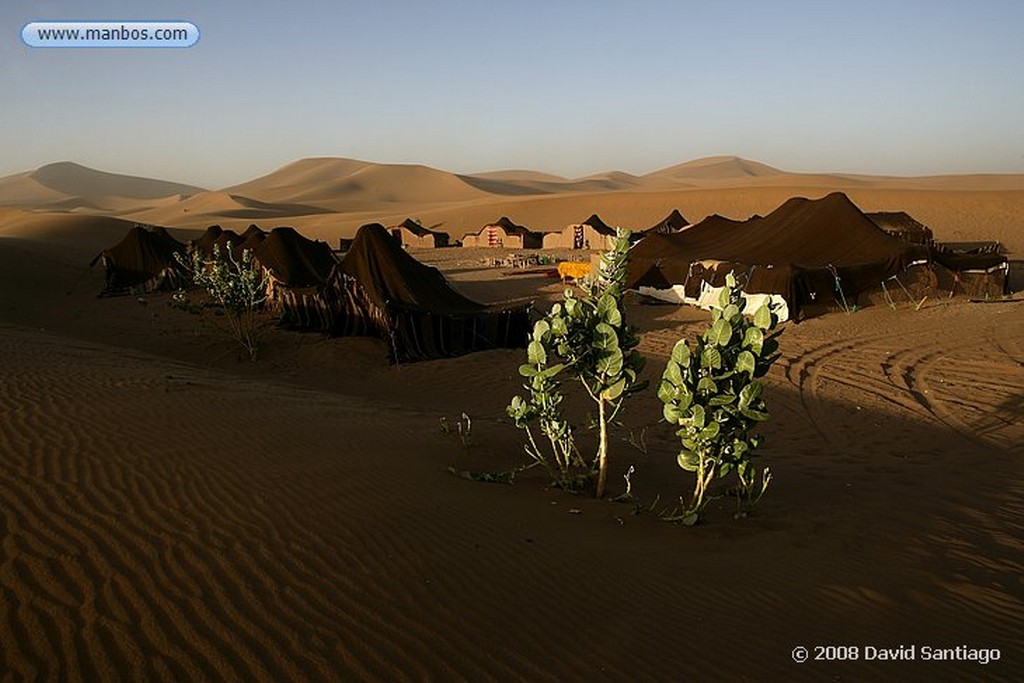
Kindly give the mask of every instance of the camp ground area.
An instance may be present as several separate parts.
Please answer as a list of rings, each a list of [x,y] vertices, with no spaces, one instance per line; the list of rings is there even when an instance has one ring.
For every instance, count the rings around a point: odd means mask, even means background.
[[[10,680],[331,680],[614,681],[1019,680],[1022,660],[1024,533],[1024,294],[1024,181],[1015,176],[914,179],[793,175],[724,157],[657,174],[570,182],[521,172],[473,177],[343,160],[310,159],[224,191],[146,183],[159,197],[115,197],[109,177],[67,165],[0,180],[0,486],[5,522],[0,567],[0,668]],[[601,319],[635,327],[641,385],[609,424],[607,493],[559,490],[542,466],[530,467],[529,438],[508,411],[514,396],[528,397],[539,360],[535,323],[571,297],[585,298],[616,228],[629,229],[619,318],[604,307]],[[771,484],[749,514],[739,515],[732,484],[714,488],[698,525],[665,521],[694,490],[694,475],[680,466],[680,425],[667,423],[661,382],[679,342],[705,336],[731,277],[742,287],[752,321],[763,304],[778,318],[778,357],[760,381],[768,417],[758,428],[757,471],[770,468]],[[258,351],[254,359],[232,337],[227,308],[194,282],[194,265],[233,262],[252,267]],[[566,371],[560,408],[573,417],[579,449],[592,458],[599,442],[596,403]],[[861,658],[844,663],[795,663],[794,648],[828,646],[820,655]],[[390,180],[373,194],[354,181],[369,176]],[[882,652],[916,653],[918,661],[882,661]],[[948,659],[920,662],[925,646]]]

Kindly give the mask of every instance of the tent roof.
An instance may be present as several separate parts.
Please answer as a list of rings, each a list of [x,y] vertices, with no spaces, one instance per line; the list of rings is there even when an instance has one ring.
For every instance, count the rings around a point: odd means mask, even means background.
[[[135,225],[119,243],[103,251],[91,262],[93,266],[102,256],[108,259],[108,267],[116,272],[116,287],[127,288],[142,284],[168,267],[175,268],[179,265],[175,258],[175,253],[185,253],[185,245],[174,238],[163,227]]]
[[[508,216],[503,216],[496,221],[488,224],[482,227],[480,233],[486,228],[492,226],[498,226],[505,230],[506,234],[525,235],[540,235],[540,233],[532,231],[524,226],[514,223]]]
[[[608,225],[595,213],[579,224],[583,224],[588,225],[596,231],[601,234],[613,236],[616,234],[616,229]]]
[[[264,239],[253,247],[253,254],[258,263],[269,271],[275,279],[287,286],[298,287],[318,286],[326,282],[337,265],[337,261],[327,243],[307,239],[290,227],[279,227],[273,229]]]
[[[655,232],[660,233],[675,233],[690,225],[689,221],[680,213],[678,209],[673,209],[673,211],[661,221],[642,232],[649,233]]]
[[[651,234],[636,245],[635,256],[687,258],[691,261],[710,259],[754,265],[776,265],[791,264],[807,268],[885,263],[895,266],[903,261],[911,247],[898,238],[888,235],[856,207],[844,193],[835,192],[820,199],[792,198],[765,217],[755,217],[745,221],[735,221],[715,215],[674,235]]]
[[[222,229],[220,225],[211,225],[206,230],[199,238],[192,240],[191,244],[199,249],[203,252],[208,254],[212,251],[215,244],[223,250],[227,248],[229,241],[233,247],[237,247],[243,243],[246,239],[232,230],[228,229]]]
[[[428,229],[410,218],[406,218],[403,222],[398,225],[392,227],[399,227],[407,229],[418,237],[423,237],[429,235],[437,235],[442,233]]]
[[[876,212],[864,214],[877,225],[888,233],[900,236],[909,236],[923,242],[933,238],[933,233],[929,228],[915,219],[905,212],[899,211],[895,212]]]
[[[454,290],[439,270],[421,263],[403,249],[379,223],[361,226],[340,266],[342,272],[358,281],[372,301],[378,306],[438,313],[473,313],[488,309],[486,305],[471,300]]]

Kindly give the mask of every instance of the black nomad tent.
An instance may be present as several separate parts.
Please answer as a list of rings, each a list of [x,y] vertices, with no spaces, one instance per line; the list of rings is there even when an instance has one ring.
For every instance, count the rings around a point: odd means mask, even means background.
[[[135,291],[174,290],[184,283],[186,271],[175,258],[176,254],[184,255],[186,251],[185,245],[172,237],[164,228],[135,225],[117,245],[104,250],[93,259],[90,267],[101,261],[106,271],[106,284],[100,296],[107,296]]]
[[[330,292],[338,262],[327,243],[308,239],[290,227],[277,227],[268,233],[250,228],[245,244],[251,246],[254,259],[269,274],[268,308],[280,316],[281,326],[308,329],[329,330],[333,322],[333,303],[335,298]]]
[[[331,288],[338,297],[332,333],[340,336],[353,335],[379,336],[390,344],[393,359],[401,362],[455,356],[486,349],[524,347],[530,327],[530,303],[488,306],[471,300],[454,290],[439,270],[421,263],[405,251],[382,225],[372,224],[361,227],[339,268],[341,281]]]
[[[702,281],[720,287],[727,273],[734,270],[741,278],[746,292],[782,295],[794,317],[806,305],[856,301],[859,294],[879,288],[883,282],[901,273],[911,265],[930,261],[927,247],[913,245],[886,233],[855,206],[845,194],[835,192],[820,199],[792,198],[768,215],[738,222],[715,215],[674,235],[652,234],[637,243],[630,253],[628,285],[632,288],[647,286],[658,289],[684,284],[689,296],[698,296]]]
[[[197,250],[206,256],[211,256],[214,250],[214,246],[218,247],[221,253],[225,253],[229,243],[234,247],[239,246],[245,239],[234,231],[229,229],[224,229],[219,225],[210,225],[201,236],[193,240],[189,243],[192,250]]]
[[[674,209],[671,213],[659,222],[649,228],[639,231],[635,231],[631,234],[633,239],[638,240],[643,237],[652,234],[661,234],[668,235],[678,233],[690,225],[689,221],[680,213],[678,209]]]

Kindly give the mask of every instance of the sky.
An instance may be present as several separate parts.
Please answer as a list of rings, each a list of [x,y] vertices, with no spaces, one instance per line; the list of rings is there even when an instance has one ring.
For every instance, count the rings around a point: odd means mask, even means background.
[[[0,0],[0,177],[65,159],[103,170],[220,188],[252,179],[300,158],[334,156],[390,163],[417,163],[463,174],[521,167],[572,177],[613,170],[642,174],[704,156],[737,155],[790,171],[920,175],[955,173],[1024,173],[1024,3],[1020,0],[866,0],[862,1],[684,0],[433,0],[179,1]],[[54,49],[26,47],[20,33],[27,22],[60,20],[179,20],[193,22],[202,34],[196,46],[182,49]]]

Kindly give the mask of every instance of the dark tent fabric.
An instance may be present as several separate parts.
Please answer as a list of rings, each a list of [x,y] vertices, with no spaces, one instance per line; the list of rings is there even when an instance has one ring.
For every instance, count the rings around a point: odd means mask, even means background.
[[[869,290],[919,260],[928,260],[928,249],[909,244],[886,233],[860,211],[846,195],[836,192],[820,199],[792,198],[765,217],[756,216],[746,221],[735,221],[718,216],[712,216],[674,235],[651,234],[640,241],[630,252],[629,287],[645,286],[660,287],[665,283],[699,286],[699,277],[691,282],[693,266],[702,262],[722,279],[730,269],[746,277],[745,290],[754,293],[775,293],[783,296],[794,314],[805,304],[833,301],[840,295],[852,302],[860,292]]]
[[[344,282],[334,329],[336,335],[378,335],[390,344],[394,359],[403,362],[415,360],[455,356],[486,349],[524,347],[530,326],[530,304],[488,306],[471,300],[454,290],[439,270],[421,263],[403,249],[380,224],[371,224],[360,228],[339,269]]]
[[[934,238],[931,229],[918,221],[905,212],[899,211],[895,212],[875,212],[864,214],[889,234],[902,239],[912,244],[925,245],[932,245]]]
[[[338,263],[329,246],[324,242],[309,240],[290,227],[279,227],[274,229],[260,241],[257,233],[252,233],[247,241],[254,241],[253,255],[257,263],[269,273],[271,277],[268,295],[268,303],[271,310],[279,315],[281,326],[310,329],[329,330],[333,322],[332,305],[335,298],[330,291],[333,276]]]
[[[324,242],[311,240],[303,236],[292,227],[279,227],[274,229],[254,248],[253,254],[260,265],[269,271],[277,282],[290,287],[314,287],[327,282],[337,262],[329,246]]]
[[[539,232],[535,232],[530,230],[524,226],[514,223],[511,219],[506,216],[502,216],[492,225],[496,225],[505,230],[506,234],[513,235],[520,235],[523,239],[524,248],[540,248],[543,235]]]
[[[222,229],[220,225],[210,225],[200,237],[190,242],[191,247],[198,250],[206,256],[211,256],[214,250],[214,244],[218,247],[221,253],[225,253],[229,243],[234,247],[239,246],[245,239],[232,230],[228,229]]]
[[[600,234],[610,236],[616,236],[616,229],[608,225],[596,214],[592,214],[589,218],[579,223],[582,225],[588,225]]]
[[[407,218],[394,228],[403,228],[407,230],[415,236],[419,238],[432,237],[435,247],[444,247],[448,245],[450,236],[446,233],[434,231],[427,228],[418,223],[411,218]]]
[[[236,257],[240,256],[242,252],[246,250],[253,251],[266,239],[268,233],[264,231],[255,225],[250,225],[248,229],[240,236],[242,240],[241,244],[235,246]]]
[[[680,213],[678,209],[674,209],[669,215],[656,224],[641,232],[642,235],[657,233],[658,234],[673,234],[678,232],[690,225],[689,221]]]
[[[117,245],[104,250],[94,258],[90,265],[102,262],[106,270],[106,284],[100,296],[106,296],[137,291],[150,292],[160,290],[176,289],[184,284],[187,279],[185,270],[176,259],[175,254],[186,254],[186,245],[173,238],[163,227],[147,227],[135,225]]]

